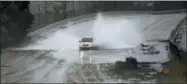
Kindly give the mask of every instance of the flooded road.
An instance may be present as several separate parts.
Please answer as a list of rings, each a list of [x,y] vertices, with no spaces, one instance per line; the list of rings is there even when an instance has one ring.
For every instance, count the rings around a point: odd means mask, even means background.
[[[4,67],[1,68],[2,72],[1,76],[2,78],[2,82],[7,83],[22,82],[26,81],[29,82],[34,82],[34,80],[43,81],[39,78],[47,78],[49,74],[52,70],[56,72],[56,71],[58,67],[62,67],[64,60],[56,59],[50,57],[49,52],[52,52],[50,51],[8,51],[2,55],[2,59],[8,59],[6,60],[2,60],[2,63],[0,63],[6,67]],[[54,72],[53,74],[55,74]],[[20,52],[22,53],[19,53]],[[10,53],[12,54],[9,54]]]
[[[114,63],[103,61],[101,59],[99,64],[95,64],[90,62],[89,58],[83,60],[87,63],[81,63],[78,50],[78,42],[80,38],[87,36],[94,36],[96,39],[96,43],[111,45],[106,48],[113,48],[130,47],[137,44],[142,41],[156,39],[166,39],[170,33],[170,32],[186,14],[184,13],[180,13],[178,14],[154,15],[144,14],[136,15],[120,14],[122,15],[117,14],[115,17],[111,16],[106,16],[100,17],[99,21],[88,20],[84,22],[76,22],[70,21],[67,25],[62,25],[63,23],[56,25],[51,25],[47,27],[39,30],[28,35],[31,39],[25,41],[24,45],[8,48],[2,51],[1,58],[1,82],[4,83],[68,83],[116,83],[125,82],[130,83],[134,82],[139,83],[154,83],[163,82],[169,80],[169,82],[171,77],[173,81],[181,79],[176,76],[168,76],[158,75],[159,73],[155,71],[150,70],[150,71],[145,70],[135,71],[125,71],[120,72],[120,74],[113,71]],[[122,20],[125,19],[121,24],[125,21],[126,25],[116,26],[118,25],[118,20]],[[177,72],[174,67],[170,73]],[[117,25],[107,25],[110,23],[116,23]],[[127,28],[131,27],[132,29],[128,32]],[[99,61],[94,58],[93,57],[92,61]],[[68,28],[61,28],[62,26],[66,26]],[[103,60],[112,59],[108,57]],[[131,38],[136,38],[136,37],[140,39],[128,39]],[[89,29],[91,26],[95,26],[93,28]],[[117,26],[116,30],[113,27]],[[106,33],[103,32],[108,30],[108,32]],[[119,36],[119,39],[114,37]],[[131,26],[136,24],[138,26]],[[109,54],[113,52],[108,51]],[[93,53],[91,54],[98,55]],[[117,30],[121,30],[120,32]],[[115,30],[114,32],[111,31]]]
[[[45,50],[41,51],[37,50],[20,51],[12,50],[14,51],[9,51],[3,52],[2,57],[3,58],[0,58],[5,60],[1,60],[1,77],[2,83],[57,83],[61,82],[62,83],[66,82],[71,83],[125,83],[159,83],[185,83],[185,78],[183,75],[181,66],[178,62],[174,61],[171,62],[169,66],[170,67],[170,71],[168,75],[165,75],[158,72],[154,70],[149,69],[133,70],[122,70],[124,71],[114,69],[114,64],[112,63],[107,63],[91,64],[93,63],[88,60],[90,59],[84,59],[84,63],[81,63],[81,59],[77,58],[74,62],[70,61],[68,62],[67,60],[58,58],[58,59],[53,57],[50,53],[54,52],[56,51],[49,51]],[[72,56],[75,57],[77,56]],[[93,61],[95,60],[94,58]]]

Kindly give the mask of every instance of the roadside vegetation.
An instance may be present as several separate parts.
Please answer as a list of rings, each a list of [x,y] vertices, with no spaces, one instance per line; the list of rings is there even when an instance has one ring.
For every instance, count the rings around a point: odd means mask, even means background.
[[[0,26],[1,32],[0,30],[1,36],[1,47],[4,48],[8,46],[13,46],[11,45],[19,44],[24,38],[27,34],[27,29],[31,28],[32,23],[34,19],[34,17],[29,11],[29,1],[22,1],[18,2],[12,1],[1,1],[0,4]]]

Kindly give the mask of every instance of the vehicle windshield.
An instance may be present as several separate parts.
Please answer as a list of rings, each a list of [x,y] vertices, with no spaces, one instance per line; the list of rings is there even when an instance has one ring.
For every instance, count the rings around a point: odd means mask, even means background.
[[[81,42],[93,42],[93,38],[82,38]]]

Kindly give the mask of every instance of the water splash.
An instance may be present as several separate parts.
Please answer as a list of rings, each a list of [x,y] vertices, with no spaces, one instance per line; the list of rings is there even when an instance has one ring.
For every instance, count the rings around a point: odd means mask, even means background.
[[[107,48],[119,48],[132,47],[136,46],[140,43],[142,42],[142,36],[140,32],[141,32],[138,28],[138,24],[133,21],[129,20],[117,19],[109,17],[103,17],[101,13],[98,13],[97,17],[95,21],[95,23],[93,27],[93,35],[95,39],[97,45],[102,45]]]
[[[48,38],[45,39],[37,40],[33,43],[27,46],[26,46],[19,48],[20,47],[14,49],[23,50],[61,50],[59,51],[64,50],[77,50],[78,48],[79,43],[78,42],[80,38],[80,37],[73,35],[67,31],[61,30],[59,30],[57,31],[52,34],[49,35],[51,36],[44,36]]]

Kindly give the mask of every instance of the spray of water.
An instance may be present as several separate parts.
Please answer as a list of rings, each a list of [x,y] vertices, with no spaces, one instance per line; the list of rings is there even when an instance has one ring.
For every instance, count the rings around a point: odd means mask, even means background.
[[[79,37],[76,36],[71,34],[71,33],[68,32],[70,31],[61,30],[59,30],[49,36],[45,36],[47,37],[48,37],[48,38],[40,40],[37,40],[33,43],[27,46],[25,46],[20,48],[16,48],[14,49],[21,50],[61,50],[59,51],[66,50],[77,50],[79,45],[78,40],[79,42]]]
[[[109,17],[103,17],[101,13],[98,13],[98,14],[93,27],[93,35],[95,39],[97,45],[104,46],[106,48],[123,48],[132,47],[136,46],[142,42],[142,39],[140,31],[138,28],[138,25],[140,24],[134,24],[136,23],[129,20],[125,20],[121,19],[121,20]]]
[[[103,15],[100,13],[98,13],[95,20],[82,23],[76,25],[72,25],[72,23],[70,20],[67,24],[68,28],[66,29],[59,30],[55,32],[49,36],[47,36],[48,38],[44,40],[40,40],[36,42],[38,44],[34,44],[25,48],[30,49],[44,49],[63,50],[74,50],[78,49],[78,45],[79,45],[78,41],[82,38],[89,36],[93,36],[95,40],[96,45],[102,46],[106,48],[125,48],[137,46],[138,44],[142,42],[142,36],[140,32],[139,25],[141,24],[137,24],[140,22],[135,22],[135,20],[131,21],[132,20],[128,20],[125,16],[124,18],[120,16],[122,18],[111,17]]]

